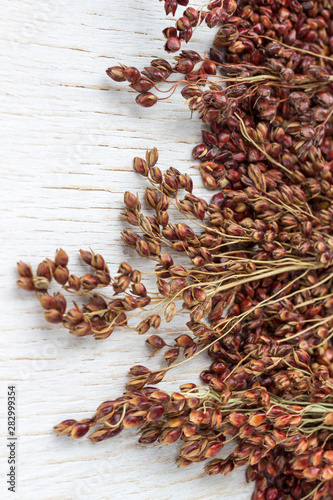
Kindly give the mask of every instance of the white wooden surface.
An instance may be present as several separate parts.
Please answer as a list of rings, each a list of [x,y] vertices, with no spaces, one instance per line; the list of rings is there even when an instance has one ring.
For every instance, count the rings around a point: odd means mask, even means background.
[[[135,94],[121,84],[115,84],[105,76],[105,69],[119,61],[143,68],[152,57],[164,57],[161,29],[171,24],[165,18],[161,3],[156,0],[57,0],[50,2],[39,0],[0,0],[1,140],[1,281],[0,294],[1,312],[1,417],[0,452],[1,472],[0,497],[26,500],[71,499],[121,499],[244,500],[250,498],[252,485],[246,485],[242,469],[225,478],[204,476],[201,463],[185,469],[177,469],[173,462],[177,454],[176,447],[144,447],[137,444],[135,433],[125,432],[113,440],[93,446],[87,439],[76,441],[54,437],[52,426],[65,418],[83,418],[92,414],[99,403],[122,394],[128,368],[137,362],[158,366],[158,359],[147,360],[149,352],[142,337],[130,332],[117,331],[106,341],[99,343],[90,338],[79,340],[71,337],[61,328],[45,324],[38,304],[33,296],[17,289],[15,265],[18,258],[36,265],[46,256],[53,257],[55,250],[61,246],[68,251],[75,272],[84,272],[76,251],[89,246],[106,257],[114,274],[120,260],[135,257],[120,241],[120,230],[125,226],[119,216],[124,190],[143,193],[145,182],[131,171],[132,156],[144,154],[145,148],[158,145],[163,169],[173,165],[185,172],[191,164],[191,149],[200,139],[200,122],[195,118],[191,120],[181,98],[165,101],[149,111],[134,105]],[[18,487],[16,495],[7,491],[5,475],[8,471],[6,441],[6,390],[8,382],[16,384],[18,401]],[[208,365],[209,359],[204,356],[170,373],[163,387],[176,391],[180,382],[196,381],[200,368]],[[196,32],[191,48],[204,52],[214,36],[207,28]],[[163,332],[171,338],[184,328],[181,322],[169,325]]]

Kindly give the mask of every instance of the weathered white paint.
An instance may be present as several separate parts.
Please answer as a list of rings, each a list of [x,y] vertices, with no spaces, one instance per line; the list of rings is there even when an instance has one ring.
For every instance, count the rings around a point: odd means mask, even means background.
[[[134,433],[127,432],[105,443],[93,446],[87,439],[77,442],[54,437],[51,426],[65,418],[89,416],[103,400],[117,396],[122,392],[128,368],[138,362],[159,366],[158,358],[147,361],[149,352],[142,338],[131,332],[117,331],[106,341],[99,343],[90,338],[79,340],[71,337],[62,329],[45,324],[37,300],[15,287],[15,263],[18,258],[36,265],[46,256],[53,257],[55,249],[61,246],[69,252],[74,272],[84,272],[77,253],[78,249],[91,247],[104,255],[115,274],[119,260],[131,259],[135,266],[143,263],[120,242],[120,230],[125,226],[119,215],[124,190],[143,193],[145,181],[130,171],[132,156],[144,154],[146,147],[158,146],[163,169],[172,165],[186,172],[191,164],[191,147],[200,141],[200,123],[195,117],[192,121],[180,97],[162,103],[148,111],[134,105],[135,94],[122,85],[113,84],[105,75],[105,68],[120,61],[143,68],[152,57],[163,57],[161,30],[171,24],[165,18],[161,3],[156,0],[83,0],[79,1],[1,0],[2,14],[0,22],[1,84],[1,248],[1,398],[5,398],[7,383],[16,383],[18,400],[18,492],[14,495],[7,492],[4,476],[7,471],[5,399],[1,405],[1,498],[18,498],[23,500],[122,499],[244,500],[249,498],[252,486],[246,485],[242,469],[225,478],[204,476],[201,464],[184,469],[175,468],[176,446],[145,448],[137,444]],[[163,387],[176,390],[180,382],[197,381],[197,373],[210,361],[203,356],[169,374]],[[191,48],[204,51],[212,39],[212,33],[203,27],[195,33]],[[184,328],[181,321],[165,328],[164,333],[171,338]],[[202,192],[200,179],[196,177],[198,192]]]

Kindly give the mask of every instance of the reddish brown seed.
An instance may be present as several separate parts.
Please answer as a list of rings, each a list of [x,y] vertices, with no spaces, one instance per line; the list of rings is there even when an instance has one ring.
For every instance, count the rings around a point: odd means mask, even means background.
[[[182,74],[187,74],[191,72],[193,70],[194,66],[194,62],[189,59],[183,59],[178,62],[174,70]]]
[[[176,342],[179,346],[184,348],[189,346],[193,344],[193,340],[189,335],[185,334],[183,334],[175,339]]]
[[[225,390],[226,388],[226,384],[217,378],[216,377],[212,377],[209,382],[209,386],[215,391],[217,392],[221,392]]]
[[[153,405],[149,411],[146,418],[148,422],[159,421],[162,416],[164,412],[164,406],[162,405]]]
[[[145,285],[144,287],[143,283],[136,283],[132,285],[132,293],[139,296],[143,296],[142,297],[147,295],[147,291]]]
[[[85,274],[81,279],[81,284],[84,289],[88,290],[92,290],[97,287],[99,283],[97,278],[94,275],[90,274]]]
[[[47,263],[52,273],[53,274],[56,268],[55,262],[48,258],[45,259],[45,260]]]
[[[248,423],[251,425],[255,427],[256,427],[262,424],[266,419],[266,413],[262,412],[257,412],[253,414],[249,417]]]
[[[180,40],[174,37],[169,37],[165,45],[165,50],[168,52],[176,52],[180,50],[181,46],[181,44]]]
[[[57,305],[57,310],[62,313],[63,315],[66,310],[67,304],[65,297],[59,292],[53,295],[56,301]]]
[[[204,413],[200,410],[192,410],[189,416],[189,421],[193,423],[194,424],[198,425],[202,423],[204,417]]]
[[[74,275],[70,275],[68,279],[68,286],[74,290],[78,291],[80,289],[81,285],[80,279],[76,276]]]
[[[149,330],[150,326],[149,321],[147,321],[146,319],[142,321],[137,325],[136,330],[140,336],[141,335],[144,334]]]
[[[324,450],[321,448],[320,448],[314,452],[312,456],[312,465],[314,466],[318,466],[322,463],[322,459],[324,454]]]
[[[148,243],[147,242],[143,240],[139,240],[136,244],[136,250],[138,254],[142,257],[146,257],[146,258],[150,256],[150,252]]]
[[[97,254],[94,254],[92,257],[91,261],[91,265],[93,269],[98,270],[104,270],[105,268],[105,263],[104,259],[101,255]]]
[[[158,201],[158,192],[150,188],[147,188],[145,192],[145,196],[144,197],[147,204],[149,206],[152,208],[156,208]]]
[[[316,479],[319,475],[321,471],[322,470],[318,467],[310,466],[311,467],[307,467],[303,472],[303,477],[307,479],[312,481]]]
[[[80,250],[80,254],[81,258],[85,263],[89,265],[91,264],[92,254],[92,253],[88,251]]]
[[[129,373],[132,375],[136,376],[148,374],[150,373],[150,370],[144,366],[142,365],[135,365],[130,369]]]
[[[163,339],[159,336],[155,335],[151,335],[146,341],[151,347],[157,350],[159,350],[163,348],[166,344]]]
[[[70,437],[74,439],[78,439],[86,435],[90,428],[90,426],[86,423],[79,423],[79,422],[75,424],[71,431],[70,436]]]
[[[204,454],[205,458],[212,458],[220,452],[223,447],[223,442],[215,441],[217,442],[214,442],[210,443],[206,450]]]
[[[56,309],[57,305],[56,301],[53,297],[48,294],[43,294],[42,296],[41,294],[40,301],[42,308],[48,310],[52,309]]]
[[[140,202],[139,201],[138,196],[136,196],[128,191],[127,190],[124,194],[124,202],[128,209],[133,211],[140,210],[141,206]]]
[[[160,169],[158,169],[160,168],[155,166],[150,169],[150,173],[152,180],[158,184],[161,184],[163,179],[162,173]]]
[[[238,304],[233,304],[229,309],[229,311],[230,315],[234,316],[238,316],[240,313],[240,308]]]
[[[59,284],[64,285],[66,284],[69,276],[69,272],[67,268],[59,265],[56,269],[54,273],[54,278]]]
[[[265,500],[276,500],[278,497],[279,493],[277,489],[275,488],[270,488],[266,490]]]
[[[162,265],[167,269],[169,269],[173,264],[173,260],[171,256],[168,254],[164,253],[159,256]]]
[[[143,308],[147,306],[151,302],[151,298],[149,296],[146,296],[142,297],[138,297],[136,300],[138,309],[139,308]]]
[[[95,274],[95,278],[97,279],[99,286],[103,287],[109,285],[111,281],[111,278],[107,269],[107,268],[103,271],[97,271]]]
[[[228,419],[232,425],[237,426],[235,427],[240,427],[246,423],[248,419],[248,418],[244,413],[238,412],[232,412],[228,417]]]
[[[154,94],[148,92],[144,94],[139,94],[136,98],[136,103],[143,107],[147,108],[151,107],[157,103],[158,99]]]
[[[113,285],[114,291],[115,289],[115,293],[121,293],[125,291],[129,286],[131,281],[129,276],[125,275],[121,275]]]
[[[32,278],[33,277],[33,273],[31,268],[32,267],[27,264],[21,261],[17,263],[17,268],[18,274],[22,277],[28,278]]]
[[[180,31],[185,31],[191,28],[191,24],[190,20],[186,17],[185,18],[184,16],[179,18],[176,24],[177,29]]]
[[[252,305],[252,300],[250,298],[246,298],[241,302],[240,307],[241,312],[245,312],[251,309]]]
[[[54,261],[56,266],[59,266],[66,267],[68,263],[68,256],[66,252],[62,249],[58,249],[60,250],[57,250]]]
[[[122,424],[124,427],[125,428],[132,428],[138,425],[139,425],[142,420],[142,417],[134,415],[130,412],[126,414],[123,420]]]
[[[79,310],[74,308],[69,310],[68,311],[66,315],[67,318],[71,323],[78,324],[82,322],[84,317],[83,318],[83,313]]]
[[[128,275],[131,274],[132,270],[131,266],[125,262],[122,262],[119,267],[118,272],[124,275]]]
[[[148,171],[148,166],[145,160],[141,159],[142,158],[135,157],[133,161],[133,168],[135,171],[136,172],[143,176],[147,177],[148,175],[149,169]],[[127,271],[125,274],[129,274]]]
[[[181,430],[180,428],[178,429],[174,429],[166,430],[164,434],[161,436],[160,441],[163,444],[171,444],[177,441],[181,435]]]
[[[327,463],[332,464],[333,464],[333,451],[329,450],[327,451],[325,451],[324,455],[323,453],[323,458]]]
[[[142,77],[136,82],[131,84],[130,87],[132,88],[139,93],[141,93],[143,94],[148,92],[154,85],[152,81],[148,78],[144,77]]]
[[[35,288],[34,283],[32,279],[27,277],[22,277],[18,279],[17,282],[18,287],[24,290],[29,291],[33,291]]]
[[[149,319],[149,325],[155,329],[158,329],[161,323],[161,317],[158,315],[152,315]]]
[[[302,456],[301,456],[296,459],[293,464],[293,469],[296,470],[303,470],[310,465],[310,456],[306,455]]]
[[[112,79],[117,82],[119,82],[126,81],[125,72],[124,68],[115,66],[113,67],[111,67],[106,70],[106,74]]]
[[[199,288],[194,288],[192,294],[193,292],[193,295],[194,299],[200,302],[204,302],[205,301],[207,297],[205,292],[203,289]]]
[[[179,356],[180,352],[179,348],[171,348],[165,352],[164,356],[167,363],[170,364],[176,360]]]
[[[170,285],[164,280],[158,280],[157,285],[158,285],[158,289],[162,296],[168,297],[170,294]]]
[[[48,262],[46,260],[44,261],[38,265],[37,272],[37,276],[40,277],[46,278],[47,280],[51,281],[53,273],[52,274],[52,270]]]
[[[188,423],[183,426],[183,433],[185,437],[189,437],[194,436],[197,430],[197,425]]]
[[[145,444],[145,445],[154,443],[158,438],[160,434],[158,430],[150,429],[148,430],[143,432],[141,436],[138,441],[141,444]]]
[[[89,324],[85,322],[81,322],[73,327],[71,327],[71,334],[77,337],[82,337],[88,335],[92,333],[91,330],[92,326]],[[108,331],[111,333],[111,330]]]
[[[331,466],[326,466],[321,470],[321,474],[320,475],[322,480],[327,481],[333,479],[333,467]]]
[[[55,309],[45,310],[44,314],[46,321],[52,323],[56,324],[62,322],[62,313]]]
[[[134,284],[137,284],[141,282],[141,272],[137,270],[133,270],[130,276],[131,280]]]
[[[126,311],[130,311],[136,309],[137,307],[137,300],[133,297],[129,296],[127,296],[123,299],[122,300],[122,305]]]
[[[140,78],[140,73],[138,69],[134,67],[129,67],[124,70],[124,78],[131,83],[136,83]]]

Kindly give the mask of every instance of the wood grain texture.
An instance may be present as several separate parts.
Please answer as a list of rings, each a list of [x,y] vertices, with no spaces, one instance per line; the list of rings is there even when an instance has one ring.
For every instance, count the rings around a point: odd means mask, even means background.
[[[121,499],[244,500],[250,498],[252,486],[246,485],[243,468],[226,478],[204,476],[201,464],[178,470],[173,463],[177,447],[154,446],[147,448],[137,445],[135,433],[125,432],[113,440],[93,446],[87,439],[77,442],[53,436],[52,426],[65,418],[83,418],[92,414],[101,401],[121,395],[129,366],[140,362],[159,367],[158,358],[147,361],[149,353],[142,337],[130,332],[117,331],[106,341],[99,343],[91,339],[73,339],[62,329],[45,323],[35,298],[15,288],[15,263],[19,258],[36,266],[45,256],[53,257],[55,250],[61,246],[68,251],[73,272],[84,273],[77,249],[92,247],[108,260],[112,273],[116,273],[118,261],[130,259],[134,266],[143,264],[120,241],[120,230],[126,227],[119,216],[124,190],[143,193],[145,182],[131,171],[132,156],[142,155],[147,147],[159,146],[161,168],[174,166],[184,172],[189,170],[192,146],[200,141],[200,122],[191,118],[180,97],[162,103],[148,111],[134,105],[135,94],[122,85],[113,84],[105,75],[105,68],[120,61],[143,68],[152,57],[164,57],[161,29],[171,24],[165,18],[162,6],[157,0],[84,0],[78,1],[0,0],[2,14],[0,22],[1,86],[1,222],[0,300],[2,307],[0,379],[1,383],[1,426],[0,430],[1,498],[18,498],[22,500]],[[8,471],[6,443],[6,383],[16,383],[18,402],[18,489],[15,496],[7,491],[5,475]],[[163,388],[176,390],[181,382],[196,381],[200,368],[207,365],[207,357],[203,356],[169,374]],[[195,33],[191,48],[204,52],[213,34],[204,28]],[[181,319],[164,328],[163,336],[171,338],[186,328]],[[203,193],[200,179],[196,177],[198,192]]]

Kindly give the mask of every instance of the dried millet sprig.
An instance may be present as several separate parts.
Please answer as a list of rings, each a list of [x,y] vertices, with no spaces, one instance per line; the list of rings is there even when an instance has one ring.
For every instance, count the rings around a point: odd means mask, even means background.
[[[302,400],[294,404],[271,395],[263,388],[256,388],[236,394],[221,394],[207,388],[187,384],[181,387],[181,393],[169,394],[153,387],[125,393],[123,397],[102,403],[92,418],[79,421],[67,420],[54,427],[58,435],[68,435],[73,438],[83,437],[89,430],[96,428],[89,437],[94,443],[113,437],[126,428],[139,427],[140,436],[139,443],[150,444],[157,441],[162,444],[170,444],[179,440],[183,441],[179,451],[178,466],[185,466],[212,458],[221,451],[225,443],[235,439],[237,445],[225,460],[215,459],[204,468],[209,475],[228,474],[241,465],[248,465],[247,480],[257,480],[258,491],[267,491],[273,487],[261,479],[265,473],[270,474],[270,482],[279,475],[292,474],[298,479],[306,480],[305,491],[310,491],[324,484],[330,485],[333,477],[333,452],[330,447],[332,435],[333,411],[333,403],[311,404]],[[273,457],[275,452],[288,454],[288,464],[276,463]],[[318,415],[324,416],[323,423],[318,431]],[[267,462],[267,471],[261,467]],[[313,436],[313,429],[317,430],[317,435]]]

